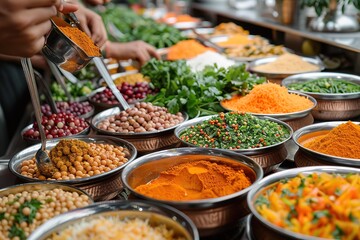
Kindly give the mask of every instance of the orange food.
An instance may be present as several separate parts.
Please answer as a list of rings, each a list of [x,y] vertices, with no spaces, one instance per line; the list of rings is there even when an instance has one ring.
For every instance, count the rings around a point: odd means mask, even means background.
[[[206,47],[201,44],[195,40],[185,40],[179,42],[173,46],[169,48],[168,54],[167,57],[168,60],[172,60],[189,59],[197,56],[198,55],[210,50],[211,51],[213,51],[213,49],[208,47]]]
[[[200,20],[197,18],[195,18],[187,14],[176,15],[176,13],[172,12],[168,12],[170,13],[165,14],[163,18],[161,18],[161,21],[167,23],[172,24],[182,22],[197,22]]]
[[[238,95],[228,100],[222,101],[222,105],[227,109],[235,111],[240,111],[244,112],[270,114],[289,113],[296,112],[308,109],[312,107],[315,104],[307,98],[296,94],[288,93],[288,89],[284,87],[277,84],[271,83],[257,85],[251,90],[249,94],[243,97]]]

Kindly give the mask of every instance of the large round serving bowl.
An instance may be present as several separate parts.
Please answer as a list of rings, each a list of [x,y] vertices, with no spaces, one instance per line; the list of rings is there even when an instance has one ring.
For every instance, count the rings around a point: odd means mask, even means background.
[[[303,92],[313,97],[317,100],[317,105],[311,112],[315,119],[324,121],[345,120],[351,119],[360,115],[360,92],[350,93],[343,93],[335,94],[325,93]],[[360,77],[355,75],[340,73],[325,72],[323,73],[307,73],[295,75],[286,78],[282,81],[282,85],[286,87],[294,83],[302,83],[313,80],[321,78],[325,78],[340,79],[353,83],[360,85]]]
[[[283,121],[289,125],[294,131],[302,127],[312,124],[314,121],[314,119],[311,113],[311,112],[317,105],[317,100],[313,97],[306,94],[293,91],[290,90],[289,93],[296,94],[300,96],[304,97],[310,100],[313,104],[313,106],[307,109],[300,111],[289,113],[270,114],[266,113],[254,113],[248,112],[251,114],[256,116],[261,117],[265,116],[277,119]],[[222,107],[226,110],[230,111],[234,111],[234,110],[227,108],[221,103],[220,103]]]
[[[103,111],[94,116],[91,122],[92,128],[99,134],[113,136],[121,138],[126,140],[132,143],[136,148],[139,154],[145,154],[160,150],[176,147],[178,147],[182,144],[174,134],[174,130],[178,125],[168,128],[161,130],[139,133],[128,133],[112,132],[103,130],[97,127],[100,122],[109,117],[118,114],[121,110],[117,107]],[[183,111],[184,122],[188,120],[188,115]]]
[[[109,200],[113,198],[122,191],[122,183],[120,177],[122,171],[126,165],[136,158],[137,152],[136,148],[130,143],[122,139],[104,136],[94,136],[90,137],[80,136],[75,137],[71,137],[71,139],[78,139],[87,142],[109,144],[117,146],[121,146],[125,149],[124,152],[128,160],[127,162],[122,165],[107,172],[106,172],[88,177],[65,180],[50,180],[53,182],[64,184],[77,187],[85,191],[97,201],[102,200]],[[42,181],[38,179],[25,176],[21,174],[20,169],[21,163],[26,160],[32,159],[40,148],[42,144],[36,144],[21,151],[11,158],[9,164],[9,168],[12,173],[23,181],[27,182]],[[46,149],[49,150],[54,147],[61,140],[57,139],[58,140],[48,140],[47,143]]]
[[[166,229],[173,230],[176,237],[184,237],[181,239],[190,240],[199,240],[198,232],[194,224],[186,215],[175,209],[169,206],[162,204],[143,201],[111,201],[107,202],[98,203],[73,211],[60,215],[50,220],[45,224],[41,226],[29,236],[28,240],[39,240],[52,239],[51,237],[57,233],[61,234],[67,227],[74,225],[83,223],[87,221],[95,221],[98,217],[107,218],[113,218],[121,220],[126,219],[135,219],[148,220],[151,226],[165,225]],[[141,233],[144,230],[140,230]]]
[[[281,240],[285,239],[292,240],[325,240],[322,238],[314,237],[298,233],[279,227],[265,219],[256,209],[255,205],[255,201],[260,194],[268,189],[272,185],[280,181],[296,177],[299,173],[306,176],[315,173],[342,174],[340,175],[355,174],[353,173],[360,174],[360,169],[346,167],[324,166],[318,166],[316,167],[307,167],[291,169],[275,173],[268,176],[263,179],[251,189],[247,197],[247,202],[253,216],[251,218],[250,224],[251,234],[254,240]]]
[[[276,144],[270,146],[266,146],[258,148],[248,149],[242,149],[230,150],[237,153],[246,155],[252,159],[260,165],[265,173],[269,173],[277,168],[286,158],[288,154],[285,144],[288,140],[290,140],[293,132],[292,128],[287,124],[277,119],[272,118],[265,116],[261,116],[260,119],[266,119],[277,123],[285,127],[289,132],[289,137],[286,139]],[[182,143],[182,145],[190,147],[198,147],[198,146],[188,142],[184,141],[180,137],[183,131],[193,126],[201,123],[210,119],[216,115],[211,116],[206,116],[193,119],[186,122],[182,124],[175,129],[175,135]]]
[[[298,145],[299,149],[297,155],[296,160],[297,164],[301,164],[302,166],[306,164],[304,160],[299,158],[299,154],[301,156],[305,156],[305,159],[311,159],[308,165],[314,165],[313,162],[320,163],[316,165],[324,164],[328,165],[347,166],[360,168],[360,159],[349,158],[334,156],[315,151],[311,149],[304,147],[303,144],[317,137],[322,136],[326,134],[331,130],[341,124],[346,123],[345,121],[335,121],[333,122],[326,122],[314,124],[300,129],[294,132],[293,137],[294,142]],[[359,122],[352,122],[355,124],[360,124]]]
[[[251,62],[248,67],[249,71],[250,71],[257,74],[258,75],[266,77],[270,82],[281,84],[281,83],[283,79],[292,75],[303,73],[305,73],[308,71],[300,71],[292,73],[276,72],[270,72],[256,71],[255,67],[273,62],[277,60],[278,56],[274,57],[265,58],[257,60]],[[318,67],[318,70],[312,71],[310,72],[321,72],[325,68],[321,60],[312,58],[304,57],[302,57],[303,61],[310,63]]]
[[[131,192],[130,197],[145,199],[154,202],[158,202],[172,206],[183,212],[191,218],[197,227],[201,236],[207,236],[221,232],[225,227],[235,223],[245,216],[249,213],[246,203],[246,193],[263,177],[263,172],[260,166],[250,158],[228,150],[197,148],[176,148],[157,152],[140,157],[128,165],[124,170],[122,174],[122,179],[125,186]],[[135,188],[140,185],[145,184],[158,177],[160,173],[178,164],[196,161],[203,160],[221,163],[234,164],[241,167],[252,183],[249,187],[235,193],[221,197],[197,200],[179,201],[160,200],[146,196],[137,192]]]

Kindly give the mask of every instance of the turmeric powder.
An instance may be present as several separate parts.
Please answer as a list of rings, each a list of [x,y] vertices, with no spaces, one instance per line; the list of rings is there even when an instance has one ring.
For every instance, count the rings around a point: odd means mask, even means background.
[[[228,100],[223,100],[221,103],[223,107],[229,110],[253,113],[271,114],[290,113],[306,110],[314,106],[314,103],[307,98],[296,94],[288,93],[288,89],[284,87],[277,84],[271,83],[257,85],[252,89],[248,95],[244,96],[235,96]]]
[[[234,193],[250,186],[251,182],[244,172],[240,165],[235,167],[217,162],[212,162],[204,160],[195,161],[176,165],[165,171],[161,172],[159,177],[146,184],[138,186],[135,190],[139,193],[150,197],[165,200],[171,200],[178,201],[203,199],[220,197]]]
[[[312,150],[326,154],[339,157],[360,159],[360,145],[359,147],[360,139],[360,126],[350,121],[346,123],[341,124],[333,129],[325,135],[317,137],[311,141],[303,143],[303,146]]]

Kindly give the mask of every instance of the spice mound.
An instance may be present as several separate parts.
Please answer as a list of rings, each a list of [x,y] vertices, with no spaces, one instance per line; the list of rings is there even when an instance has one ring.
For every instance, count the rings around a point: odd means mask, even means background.
[[[255,201],[255,207],[259,214],[272,224],[290,231],[316,237],[323,239],[345,239],[360,240],[359,232],[360,228],[358,220],[360,217],[360,178],[359,174],[349,174],[345,175],[322,173],[313,173],[308,175],[299,175],[290,179],[284,179],[262,190]]]
[[[221,101],[223,107],[230,110],[247,112],[254,113],[270,114],[291,113],[306,110],[312,108],[315,104],[306,97],[297,95],[298,94],[289,93],[287,88],[273,83],[268,83],[264,84],[257,85],[251,90],[249,94],[243,97],[238,95],[228,100]]]
[[[316,137],[313,141],[305,142],[303,146],[312,150],[323,153],[329,155],[341,157],[348,158],[360,159],[360,150],[359,146],[360,140],[360,126],[350,121],[346,123],[341,124],[333,129],[325,135]]]
[[[101,216],[94,219],[85,219],[77,223],[71,225],[58,233],[53,234],[49,239],[52,240],[84,240],[95,239],[118,240],[154,239],[163,240],[185,240],[183,236],[178,236],[174,233],[173,229],[169,229],[165,224],[151,224],[148,219],[133,218],[133,219],[128,218],[122,219],[116,216],[108,217]]]
[[[99,129],[111,132],[126,133],[139,133],[163,130],[177,125],[184,121],[184,118],[181,112],[174,114],[169,113],[167,108],[158,106],[154,106],[150,103],[140,102],[142,103],[135,103],[134,107],[132,107],[113,116],[111,116],[99,122],[97,126]]]
[[[270,146],[281,142],[287,139],[290,135],[289,131],[283,126],[275,122],[265,119],[260,119],[252,115],[238,112],[230,112],[228,113],[221,113],[217,116],[185,129],[180,135],[180,139],[191,144],[201,147],[212,148],[229,149],[233,150],[240,149],[252,149],[266,146]]]
[[[53,18],[54,21],[60,31],[69,38],[89,56],[99,56],[101,55],[99,47],[96,46],[92,40],[87,34],[76,27],[73,27],[67,24],[62,20],[61,19],[56,17],[57,18]]]
[[[286,74],[286,73],[290,74],[306,72],[319,71],[320,69],[319,67],[311,63],[305,61],[300,57],[296,55],[292,54],[286,54],[279,56],[275,61],[268,63],[256,66],[252,69],[258,72],[269,73],[282,73]]]
[[[171,47],[170,47],[168,52],[167,57],[168,60],[172,60],[189,59],[197,56],[198,55],[210,50],[210,51],[214,51],[210,48],[204,46],[195,40],[184,40],[179,42]]]
[[[24,240],[38,227],[51,218],[64,212],[89,205],[90,199],[84,194],[79,194],[76,192],[71,192],[56,188],[51,190],[40,190],[32,191],[28,190],[1,196],[0,199],[0,239],[5,240],[15,239]]]
[[[159,177],[146,184],[136,187],[135,191],[147,196],[158,199],[180,201],[213,198],[224,196],[237,192],[251,185],[251,181],[245,174],[240,165],[235,167],[217,162],[217,163],[204,160],[184,163],[174,166],[165,171],[161,172]]]
[[[50,150],[49,156],[54,165],[57,169],[51,178],[46,178],[45,176],[41,175],[37,167],[35,158],[21,162],[20,171],[22,175],[32,178],[37,178],[41,180],[68,180],[70,179],[90,177],[96,175],[107,172],[120,166],[129,160],[126,158],[130,155],[129,150],[125,148],[108,144],[103,144],[89,143],[75,139],[63,139],[54,148]]]

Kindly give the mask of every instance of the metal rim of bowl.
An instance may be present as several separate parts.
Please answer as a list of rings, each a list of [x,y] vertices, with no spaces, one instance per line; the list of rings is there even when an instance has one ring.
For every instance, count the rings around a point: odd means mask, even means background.
[[[238,149],[234,150],[226,149],[224,150],[229,150],[234,152],[241,153],[247,155],[256,154],[265,150],[279,146],[290,140],[293,134],[293,131],[291,127],[286,123],[279,120],[278,119],[266,116],[258,116],[260,117],[254,116],[256,117],[263,120],[269,120],[285,127],[289,132],[289,136],[284,140],[278,143],[268,146],[261,147],[252,149]],[[211,116],[206,116],[197,118],[190,120],[187,121],[179,125],[175,130],[175,135],[181,142],[187,146],[195,147],[202,148],[198,146],[188,142],[182,140],[180,136],[182,132],[190,127],[201,123],[214,117],[219,116],[217,115],[209,115]]]
[[[310,71],[302,71],[291,73],[280,73],[282,72],[277,73],[273,73],[265,72],[254,70],[254,67],[272,62],[276,60],[279,56],[275,56],[277,57],[272,57],[261,59],[256,60],[251,62],[249,65],[249,71],[265,76],[269,78],[285,78],[289,76],[302,73],[315,72],[320,72],[325,69],[324,64],[318,59],[305,57],[301,57],[303,60],[307,62],[317,66],[319,68],[318,70]]]
[[[39,227],[29,236],[28,240],[33,240],[44,239],[49,236],[52,232],[57,231],[64,225],[66,226],[72,222],[76,222],[83,218],[94,216],[98,216],[103,213],[127,211],[142,212],[148,212],[160,215],[172,220],[185,229],[194,240],[199,240],[199,234],[197,229],[195,225],[190,218],[180,211],[170,206],[164,204],[145,201],[139,200],[134,201],[120,200],[112,201],[96,203],[79,209],[67,212],[63,214],[57,216],[49,220],[44,224]],[[187,226],[182,225],[185,223]]]
[[[46,139],[47,141],[52,140],[59,140],[71,137],[81,136],[84,135],[84,136],[88,134],[90,131],[91,126],[87,121],[88,126],[82,131],[76,134],[72,134],[72,135],[55,138],[50,139]],[[39,135],[39,139],[28,138],[24,136],[24,133],[32,128],[33,128],[33,124],[31,124],[27,126],[21,131],[21,135],[23,139],[27,142],[31,143],[32,144],[36,144],[41,142],[40,137]]]
[[[314,72],[312,73],[306,73],[293,75],[286,78],[282,80],[282,85],[288,88],[289,85],[295,83],[312,81],[321,78],[326,78],[343,79],[352,83],[360,85],[360,77],[356,75],[340,73],[330,72]],[[334,100],[338,100],[353,99],[360,98],[360,92],[348,93],[323,93],[309,92],[298,90],[293,90],[293,91],[305,93],[317,99]]]
[[[290,238],[313,240],[324,240],[323,238],[319,238],[290,231],[284,228],[279,227],[271,223],[264,218],[259,214],[255,208],[254,204],[255,198],[261,190],[276,182],[280,181],[282,179],[295,177],[299,174],[310,174],[315,172],[328,173],[332,174],[334,173],[343,174],[352,173],[356,173],[360,174],[360,169],[352,168],[348,167],[328,166],[314,166],[312,167],[304,167],[286,170],[272,174],[264,178],[257,183],[250,191],[247,196],[247,203],[250,209],[252,214],[260,221],[269,228],[277,232],[278,233],[287,235]]]
[[[68,137],[68,139],[76,139],[91,142],[95,142],[101,141],[111,145],[120,146],[127,148],[130,153],[130,155],[127,162],[116,168],[106,172],[88,177],[82,178],[77,178],[70,180],[45,180],[44,182],[64,183],[68,184],[81,185],[86,183],[90,183],[98,180],[112,175],[120,171],[125,168],[127,164],[128,164],[136,158],[137,154],[137,150],[133,144],[125,140],[117,138],[106,136],[97,136],[84,136]],[[34,157],[35,152],[40,149],[41,143],[33,145],[19,152],[13,156],[10,160],[8,165],[11,172],[16,176],[28,182],[42,181],[38,179],[34,178],[30,178],[22,175],[18,171],[19,164],[25,160],[29,160]],[[52,148],[62,139],[53,139],[51,140],[47,140],[47,150]],[[20,160],[17,159],[20,158]]]
[[[193,208],[196,207],[209,207],[215,204],[224,202],[235,198],[248,193],[251,188],[262,179],[264,174],[261,166],[250,158],[244,155],[239,154],[229,150],[219,149],[193,148],[187,147],[182,148],[170,149],[148,154],[140,157],[135,160],[130,164],[125,167],[121,175],[122,181],[126,188],[130,190],[132,194],[146,200],[154,201],[159,202],[165,204],[169,204],[173,206],[182,208],[187,207]],[[132,171],[143,164],[144,159],[151,159],[145,162],[160,160],[167,157],[176,157],[185,156],[187,155],[193,155],[216,156],[224,157],[230,160],[241,163],[252,169],[256,174],[254,182],[248,187],[232,194],[220,197],[215,198],[211,198],[196,200],[178,201],[164,200],[153,198],[144,195],[137,192],[128,184],[127,177]]]
[[[289,90],[288,92],[294,94],[304,97],[305,97],[310,100],[313,104],[313,106],[307,109],[295,112],[288,113],[270,114],[255,113],[249,112],[248,113],[258,117],[265,116],[271,117],[277,119],[285,121],[288,120],[305,117],[307,115],[317,106],[317,102],[315,98],[305,93],[296,91]],[[227,108],[223,106],[222,102],[221,100],[220,104],[225,110],[230,111],[235,111],[237,110],[232,110]]]
[[[319,158],[325,161],[341,165],[352,166],[360,167],[360,163],[359,159],[351,158],[340,157],[326,154],[315,151],[305,147],[300,143],[299,144],[298,139],[302,136],[306,134],[323,130],[330,130],[340,125],[340,124],[347,123],[347,121],[335,121],[333,122],[327,122],[314,124],[301,128],[294,132],[292,138],[293,140],[300,149],[311,154],[311,155]],[[355,124],[360,125],[360,122],[352,122]]]
[[[0,197],[6,194],[13,194],[18,193],[21,191],[30,191],[29,189],[32,187],[41,187],[41,190],[51,190],[57,188],[59,188],[66,191],[72,192],[76,192],[80,194],[86,195],[89,199],[90,205],[94,202],[93,198],[86,192],[78,188],[71,186],[59,183],[47,181],[42,181],[44,182],[35,182],[19,184],[0,189]]]
[[[134,138],[147,137],[156,135],[173,130],[183,123],[187,121],[189,117],[187,113],[186,112],[182,112],[183,117],[184,121],[178,124],[168,128],[166,128],[162,130],[158,130],[149,132],[135,133],[130,133],[112,132],[100,129],[96,126],[100,123],[99,122],[107,118],[115,115],[121,112],[121,110],[117,107],[113,108],[111,108],[101,112],[94,116],[91,121],[91,126],[97,131],[102,134],[114,136],[124,137],[128,138],[132,137]]]

